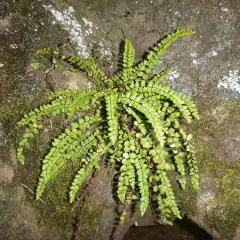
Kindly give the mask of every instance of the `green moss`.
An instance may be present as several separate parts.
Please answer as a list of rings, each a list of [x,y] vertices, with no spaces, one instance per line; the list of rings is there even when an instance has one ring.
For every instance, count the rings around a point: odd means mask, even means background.
[[[215,186],[217,190],[216,195],[214,199],[211,203],[212,206],[214,206],[212,210],[208,212],[205,216],[205,220],[207,224],[216,230],[219,234],[227,239],[232,239],[235,234],[240,222],[240,214],[239,216],[240,208],[239,202],[240,196],[240,166],[236,165],[228,164],[227,161],[219,158],[214,158],[213,155],[207,156],[206,151],[205,152],[206,156],[202,162],[200,169],[202,173],[211,173],[216,185]]]
[[[101,219],[102,209],[98,206],[95,204],[91,202],[87,203],[87,201],[84,206],[84,210],[81,221],[81,227],[82,231],[81,236],[82,239],[91,239],[95,236],[96,232],[101,231],[101,229],[99,229],[100,225],[100,223],[99,225]]]
[[[57,181],[52,184],[49,184],[43,197],[44,201],[48,204],[44,205],[39,202],[37,204],[38,208],[42,213],[41,220],[41,224],[56,228],[62,229],[66,229],[66,232],[69,238],[72,235],[76,219],[80,216],[80,204],[77,202],[73,204],[69,204],[69,200],[68,195],[69,185],[72,180],[73,175],[68,173],[72,171],[66,171],[65,173],[58,177]],[[70,169],[73,166],[69,166]]]
[[[80,204],[76,203],[71,205],[68,202],[68,197],[69,183],[72,181],[73,175],[68,174],[72,172],[70,170],[58,177],[58,181],[54,182],[54,188],[50,183],[46,190],[46,193],[43,197],[44,204],[40,201],[34,201],[34,195],[26,189],[28,203],[36,210],[36,217],[38,214],[38,219],[37,219],[41,226],[46,226],[65,231],[69,239],[73,231],[75,222],[80,210]],[[16,122],[22,117],[24,113],[29,111],[33,106],[37,106],[42,103],[47,101],[47,95],[41,95],[33,102],[21,100],[17,91],[13,91],[10,101],[0,105],[0,120],[3,124],[5,133],[5,144],[3,148],[1,148],[0,157],[3,162],[9,162],[9,154],[12,148],[21,137],[21,132],[18,131],[17,136]],[[34,191],[36,184],[38,180],[41,163],[41,158],[50,146],[45,144],[45,143],[52,139],[55,135],[59,133],[58,127],[61,123],[61,119],[56,119],[54,126],[56,129],[37,136],[35,140],[31,142],[30,150],[26,150],[27,158],[25,167],[19,166],[19,171],[16,173],[13,184],[12,182],[13,187],[19,187],[21,183],[25,185],[30,189]],[[70,169],[73,166],[69,166]],[[10,103],[17,103],[13,104]]]
[[[190,183],[190,179],[187,180],[189,180],[186,186],[185,190],[184,191],[176,180],[177,176],[178,177],[176,173],[172,172],[171,174],[168,174],[169,178],[171,181],[174,191],[175,196],[177,200],[181,210],[181,214],[191,216],[189,215],[194,215],[195,209],[196,211],[197,195],[198,191],[194,190]]]
[[[239,216],[240,208],[239,202],[240,196],[240,164],[236,166],[228,165],[224,164],[224,168],[218,171],[218,174],[215,180],[217,185],[218,190],[216,198],[214,200],[214,205],[216,206],[206,217],[207,222],[221,234],[221,236],[225,236],[226,239],[231,239],[234,237],[236,230],[239,225],[240,221],[240,214]]]
[[[215,208],[210,212],[206,215],[204,221],[205,221],[209,224],[208,225],[215,229],[220,235],[224,237],[224,239],[228,239],[231,240],[235,236],[237,227],[238,227],[239,223],[240,217],[238,217],[240,209],[239,208],[231,207],[232,206],[228,207],[225,206],[221,208],[218,206]]]
[[[78,203],[70,205],[68,202],[68,197],[69,183],[72,181],[73,175],[67,173],[73,172],[70,170],[58,177],[58,181],[54,182],[54,188],[50,183],[47,188],[46,193],[43,197],[44,204],[40,201],[34,201],[34,195],[26,189],[25,190],[27,194],[27,200],[32,207],[36,210],[36,216],[38,215],[38,221],[41,226],[45,226],[65,231],[68,238],[72,235],[75,223],[80,210],[80,204]],[[22,116],[32,108],[36,107],[45,102],[47,102],[47,94],[43,94],[48,89],[43,89],[41,94],[32,102],[21,98],[18,90],[12,91],[12,95],[8,97],[8,101],[0,105],[0,120],[3,124],[5,145],[0,152],[0,157],[3,162],[9,162],[9,154],[12,148],[21,137],[21,132],[16,128],[16,124]],[[19,166],[19,170],[16,174],[12,185],[16,187],[22,184],[26,185],[30,189],[34,191],[36,184],[38,180],[42,157],[50,146],[45,143],[50,141],[55,136],[61,132],[57,129],[62,124],[62,119],[57,119],[56,117],[53,127],[57,130],[51,130],[36,137],[34,141],[31,142],[30,150],[26,150],[27,159],[25,167]],[[2,92],[2,94],[6,94],[6,92]],[[70,169],[73,166],[69,166]]]
[[[176,189],[176,195],[179,200],[180,200],[180,204],[182,211],[182,213],[188,215],[186,216],[190,216],[193,215],[196,209],[197,197],[197,191],[192,188],[189,184],[183,192],[180,188]]]
[[[78,201],[73,204],[69,204],[69,200],[68,193],[74,174],[71,169],[75,169],[78,167],[72,163],[70,163],[67,168],[67,169],[63,174],[59,175],[54,183],[49,183],[46,188],[46,191],[41,198],[42,201],[35,201],[35,195],[27,191],[27,198],[29,202],[36,210],[39,214],[38,219],[40,226],[46,226],[60,231],[64,231],[69,239],[72,235],[75,227],[76,221],[80,215],[81,205]],[[56,119],[53,126],[58,129],[43,133],[35,138],[31,143],[30,150],[26,151],[26,162],[24,166],[19,166],[20,168],[16,175],[15,182],[22,183],[27,186],[31,189],[34,190],[38,180],[41,167],[41,160],[43,156],[49,149],[49,144],[45,144],[48,142],[56,135],[58,135],[60,131],[57,126],[60,124],[60,119]],[[45,204],[42,202],[43,200]]]
[[[47,96],[43,94],[43,91],[38,97],[33,100],[35,101],[26,101],[25,99],[21,99],[20,95],[18,90],[14,89],[12,90],[11,95],[8,96],[8,101],[4,101],[5,97],[7,96],[7,92],[5,92],[4,92],[3,88],[2,91],[0,95],[1,98],[1,95],[4,102],[0,101],[0,121],[3,125],[3,135],[4,145],[1,149],[0,154],[0,158],[2,162],[9,162],[9,154],[11,146],[14,146],[16,142],[18,142],[21,137],[21,133],[18,132],[18,127],[16,127],[16,123],[22,118],[23,114],[24,114],[30,110],[33,106],[37,106],[42,103],[46,102]]]
[[[239,202],[240,196],[240,167],[238,159],[228,159],[228,153],[223,151],[223,147],[228,148],[228,151],[238,151],[228,144],[222,146],[219,152],[216,144],[221,144],[225,138],[232,139],[229,135],[235,127],[239,124],[240,116],[240,108],[239,101],[228,101],[230,102],[214,103],[210,106],[202,103],[200,111],[201,118],[199,122],[192,124],[192,132],[195,137],[194,140],[194,144],[197,150],[199,159],[199,169],[201,174],[208,173],[215,183],[214,188],[216,190],[216,194],[214,198],[211,202],[211,210],[207,211],[204,220],[207,224],[214,229],[223,237],[227,239],[231,239],[234,237],[236,230],[240,223],[240,214],[239,216],[240,208]],[[192,194],[187,194],[181,201],[185,204],[185,199]],[[192,206],[185,205],[187,210]]]
[[[53,4],[55,7],[61,9],[59,10],[63,10],[71,6],[72,5],[67,2],[69,1],[61,0],[63,1],[53,0]]]
[[[213,143],[222,142],[223,138],[232,138],[227,133],[231,132],[231,130],[239,124],[240,112],[239,102],[234,101],[230,102],[227,102],[212,106],[211,110],[201,109],[208,114],[202,114],[203,117],[193,130],[193,132],[196,137],[195,145],[197,146],[198,153],[200,161],[200,171],[202,174],[206,173],[210,173],[212,178],[214,179],[216,190],[216,197],[211,201],[212,208],[210,212],[209,210],[205,216],[204,221],[226,239],[232,239],[240,222],[240,214],[239,216],[240,208],[239,202],[240,196],[240,164],[236,164],[238,159],[231,160],[226,158],[229,156],[224,152],[219,153]],[[231,149],[231,145],[227,151],[236,151],[236,149]],[[214,114],[209,114],[209,112],[214,112]],[[228,148],[228,145],[224,146]]]
[[[232,239],[235,235],[236,229],[238,226],[238,222],[236,222],[236,216],[237,212],[233,212],[233,209],[231,208],[228,209],[224,208],[224,210],[217,208],[211,212],[211,216],[207,216],[206,218],[208,221],[208,223],[210,226],[215,228],[222,237],[223,235],[225,239]]]

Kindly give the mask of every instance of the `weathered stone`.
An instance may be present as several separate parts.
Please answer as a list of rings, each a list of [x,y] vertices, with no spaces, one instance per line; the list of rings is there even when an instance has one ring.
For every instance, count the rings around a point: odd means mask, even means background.
[[[12,2],[12,0],[0,1],[0,10],[4,18],[0,20],[0,118],[6,135],[12,131],[23,114],[47,100],[45,93],[53,89],[89,87],[87,79],[65,72],[51,72],[50,87],[45,73],[46,69],[35,70],[30,68],[31,64],[40,61],[34,54],[38,48],[46,47],[63,48],[65,52],[90,56],[93,49],[95,57],[110,76],[116,67],[120,42],[126,38],[130,39],[136,48],[136,54],[138,58],[162,36],[180,27],[194,28],[198,31],[195,36],[186,37],[173,44],[164,56],[163,65],[172,67],[174,72],[165,83],[182,92],[196,101],[199,109],[201,120],[189,127],[195,136],[194,141],[199,156],[202,182],[200,191],[197,196],[190,189],[186,196],[176,188],[176,194],[181,200],[182,211],[216,239],[239,240],[240,211],[238,200],[240,196],[239,188],[240,134],[240,97],[239,93],[240,79],[239,55],[240,49],[238,0],[214,1],[201,0],[171,1],[129,1],[125,0],[105,1],[72,0],[64,1],[31,1],[31,4],[24,0]],[[87,205],[82,217],[83,228],[76,235],[86,240],[96,236],[101,240],[108,239],[115,224],[116,210],[116,203],[112,197],[111,188],[112,184],[108,180],[108,176],[99,174],[89,187],[89,196],[86,200]],[[32,189],[35,187],[40,163],[39,155],[37,151],[27,158],[33,162],[26,164],[28,171],[18,169],[15,184],[19,184],[26,178]],[[14,229],[23,230],[21,237],[32,236],[32,229],[39,230],[37,224],[24,224],[24,218],[28,222],[34,222],[39,216],[29,214],[11,225],[11,233],[9,232],[6,239],[17,239]],[[0,173],[6,172],[6,165],[11,174],[3,179],[13,179],[14,173],[13,168],[9,166],[10,147],[5,146],[1,154],[3,163]],[[139,220],[138,216],[133,216],[124,226],[119,237],[122,238],[125,232],[136,222],[145,221],[145,224],[153,224],[151,216]],[[66,239],[64,234],[44,229],[44,234],[33,235],[38,239]],[[16,206],[15,201],[5,198],[9,186],[2,188],[1,202],[4,199],[4,206]],[[46,148],[44,139],[32,147],[41,151]],[[64,206],[64,212],[58,204],[56,208],[61,210],[63,215],[71,209]],[[55,196],[44,196],[50,203]],[[0,128],[0,145],[3,145],[3,140]],[[16,210],[24,208],[19,201]],[[52,130],[48,130],[49,135],[43,135],[47,141]],[[56,192],[63,192],[59,183]],[[0,218],[9,210],[5,207]],[[7,201],[15,204],[5,205]],[[20,199],[25,198],[23,191]],[[28,197],[33,201],[31,192]],[[16,193],[11,191],[12,197]],[[31,209],[32,212],[39,211]]]
[[[77,89],[81,88],[83,89],[87,89],[91,87],[91,83],[86,77],[79,73],[71,73],[70,71],[66,70],[57,71],[53,70],[54,71],[49,72],[49,82],[51,83],[52,87],[54,90],[73,89]]]
[[[3,131],[3,127],[1,122],[0,125],[0,147],[4,146],[4,142]]]

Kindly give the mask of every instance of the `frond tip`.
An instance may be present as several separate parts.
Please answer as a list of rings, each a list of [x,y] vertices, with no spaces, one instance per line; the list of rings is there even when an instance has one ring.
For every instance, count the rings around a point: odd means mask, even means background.
[[[130,68],[134,65],[135,55],[135,51],[131,43],[127,38],[125,41],[125,43],[123,57],[123,66],[126,70],[126,68]]]

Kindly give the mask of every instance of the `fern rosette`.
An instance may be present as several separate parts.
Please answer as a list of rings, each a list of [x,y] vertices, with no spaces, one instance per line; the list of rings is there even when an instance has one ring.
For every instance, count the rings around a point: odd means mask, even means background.
[[[70,188],[69,199],[73,202],[79,189],[89,175],[98,168],[101,161],[108,161],[115,166],[118,172],[117,195],[120,202],[125,205],[137,200],[140,202],[140,214],[144,215],[151,199],[155,195],[157,200],[162,219],[166,224],[171,224],[170,220],[173,215],[181,219],[180,213],[169,176],[170,172],[175,173],[179,186],[184,190],[189,178],[193,188],[199,189],[199,177],[196,154],[194,148],[189,142],[191,137],[181,128],[181,124],[184,119],[188,122],[199,118],[195,104],[190,99],[166,86],[162,85],[160,81],[172,73],[169,69],[152,76],[151,73],[154,66],[160,63],[160,57],[171,43],[183,35],[195,33],[190,29],[179,29],[162,40],[151,50],[143,61],[135,65],[134,50],[130,41],[126,39],[123,57],[123,69],[115,74],[112,78],[107,77],[97,66],[92,59],[84,59],[78,56],[66,57],[57,51],[53,52],[54,57],[60,61],[66,62],[85,74],[93,82],[93,88],[88,90],[66,90],[55,92],[51,95],[51,102],[26,114],[19,124],[27,127],[20,141],[17,156],[20,162],[24,164],[23,150],[29,146],[28,140],[44,128],[44,122],[45,116],[63,114],[72,122],[70,127],[52,141],[52,147],[43,160],[42,171],[36,191],[36,199],[40,198],[47,184],[65,169],[69,161],[79,162],[79,166],[72,184]],[[86,115],[80,117],[76,115],[76,111],[87,111]],[[40,54],[48,54],[51,49],[40,50]],[[121,223],[124,219],[125,212],[121,216]]]

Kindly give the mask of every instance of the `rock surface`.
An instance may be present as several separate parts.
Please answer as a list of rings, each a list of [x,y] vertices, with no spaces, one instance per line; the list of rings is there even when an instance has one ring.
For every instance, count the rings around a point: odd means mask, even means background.
[[[63,0],[49,1],[2,0],[0,6],[0,118],[3,128],[0,132],[0,155],[1,205],[4,209],[2,217],[10,221],[0,226],[1,235],[8,239],[34,239],[58,239],[70,239],[71,227],[63,222],[60,228],[56,229],[52,219],[59,219],[72,211],[83,212],[81,224],[86,231],[81,231],[76,227],[75,235],[81,239],[108,239],[115,224],[116,204],[111,194],[111,182],[107,174],[97,175],[89,189],[90,198],[84,211],[76,205],[70,206],[64,201],[54,201],[55,195],[62,199],[66,198],[63,191],[54,192],[55,184],[50,186],[43,200],[48,203],[48,208],[42,203],[33,203],[33,195],[25,188],[21,187],[21,182],[31,189],[35,188],[41,160],[48,147],[45,143],[49,140],[51,135],[57,134],[57,129],[49,129],[34,142],[26,166],[17,168],[9,156],[13,148],[13,143],[21,137],[15,128],[16,123],[25,112],[47,101],[47,94],[50,90],[67,87],[74,88],[81,86],[89,87],[88,82],[81,78],[72,77],[68,72],[57,73],[51,70],[51,66],[42,65],[37,69],[38,63],[42,64],[35,54],[37,49],[48,46],[55,48],[60,47],[64,52],[81,54],[86,57],[92,55],[101,62],[109,75],[116,69],[120,42],[126,38],[132,40],[138,58],[163,36],[179,27],[194,28],[197,32],[194,36],[186,37],[174,43],[164,55],[163,66],[172,68],[174,72],[165,83],[192,98],[197,104],[201,119],[189,127],[195,137],[194,142],[198,152],[201,172],[201,190],[195,199],[191,192],[186,196],[178,193],[182,203],[183,212],[195,222],[217,239],[235,240],[240,239],[240,209],[239,204],[240,194],[239,190],[240,180],[240,60],[240,10],[238,0],[208,0],[194,1],[190,0],[180,1],[175,0],[141,1],[114,0],[114,1]],[[24,213],[21,201],[26,202],[27,214],[11,222],[11,216],[17,211]],[[124,228],[122,235],[134,222],[139,221],[137,217],[130,220]],[[15,210],[8,210],[13,208],[16,200],[20,200]],[[19,229],[15,226],[22,226],[21,234],[16,234]],[[3,232],[10,225],[11,233]],[[152,224],[152,220],[146,220],[145,225]],[[70,215],[68,221],[77,216]],[[48,216],[45,209],[51,212]],[[46,217],[50,219],[47,225]],[[61,187],[58,182],[57,188]]]

